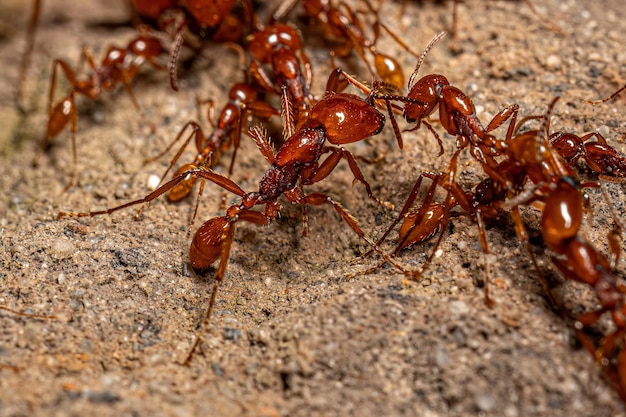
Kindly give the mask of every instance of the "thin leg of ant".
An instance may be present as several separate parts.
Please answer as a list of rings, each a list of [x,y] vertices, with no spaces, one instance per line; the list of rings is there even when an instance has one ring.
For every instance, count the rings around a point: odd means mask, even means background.
[[[170,190],[182,181],[190,177],[190,176],[211,181],[222,188],[242,197],[245,193],[238,185],[228,178],[206,167],[200,167],[188,170],[175,177],[152,192],[144,197],[115,207],[104,210],[87,212],[66,212],[62,211],[57,214],[57,219],[69,218],[92,217],[99,215],[109,214],[137,204],[148,203],[162,195]]]
[[[595,105],[601,104],[611,100],[619,95],[625,90],[626,90],[626,85],[624,85],[616,91],[609,96],[602,99],[594,100],[583,100],[585,103]]]
[[[598,346],[584,330],[599,321],[602,315],[610,310],[606,306],[596,311],[592,311],[581,315],[576,318],[575,326],[577,335],[583,346],[590,352],[606,374],[612,386],[624,401],[626,401],[626,349],[624,349],[624,337],[626,334],[626,329],[619,328],[612,333],[600,339]],[[614,352],[617,348],[617,346],[621,346],[621,350],[617,356],[617,360],[614,359]]]
[[[330,204],[357,235],[363,240],[388,263],[396,268],[406,276],[416,280],[419,279],[419,271],[411,271],[406,269],[392,259],[387,255],[373,242],[367,238],[354,217],[339,203],[335,201],[330,197],[324,194],[318,193],[313,193],[303,197],[297,202],[303,204],[309,204],[318,206],[325,204]]]
[[[322,151],[322,153],[330,152],[330,154],[320,165],[313,176],[303,181],[303,185],[309,185],[320,181],[326,178],[335,168],[342,158],[346,160],[354,177],[353,186],[357,181],[364,185],[369,198],[376,202],[376,203],[389,209],[393,209],[393,204],[376,198],[373,194],[370,186],[363,175],[353,155],[347,150],[341,147],[329,146],[325,146]]]
[[[199,150],[202,149],[201,146],[206,139],[201,127],[194,121],[188,121],[183,127],[174,140],[159,154],[153,157],[144,159],[143,164],[145,165],[153,162],[161,158],[168,153],[181,138],[182,138],[188,127],[192,128],[191,132],[187,137],[175,155],[170,162],[169,166],[161,177],[159,184],[160,187],[167,175],[177,162],[191,141],[191,140],[195,138],[195,142]]]
[[[544,291],[548,298],[551,307],[556,311],[561,311],[557,302],[553,295],[549,284],[540,268],[535,256],[530,245],[528,233],[522,219],[521,213],[519,208],[520,204],[515,203],[510,209],[512,219],[514,223],[516,234],[520,242],[525,249],[537,274]],[[510,199],[507,203],[512,203]]]
[[[621,236],[623,231],[626,230],[626,226],[622,220],[618,215],[612,200],[609,195],[605,187],[601,183],[599,185],[602,195],[608,206],[614,220],[614,225],[608,236],[608,240],[610,251],[610,257],[609,259],[611,267],[614,271],[617,267],[621,256],[621,245],[622,241]]]
[[[431,205],[435,195],[436,187],[440,179],[440,174],[429,172],[423,172],[420,175],[414,185],[399,215],[379,239],[376,243],[377,247],[381,245],[389,234],[395,227],[398,223],[406,217],[414,204],[419,192],[423,178],[427,178],[431,179],[431,184],[426,194],[426,196],[422,205],[415,216],[416,223],[421,223],[427,208]],[[397,247],[394,251],[394,257],[399,252],[399,248],[403,247],[403,242],[399,241]],[[371,250],[361,256],[366,257],[371,251]]]
[[[41,0],[33,0],[32,13],[28,25],[26,35],[26,46],[22,54],[22,57],[20,65],[19,78],[16,99],[17,108],[24,114],[28,112],[25,103],[25,87],[28,71],[29,73],[31,59],[34,47],[36,31],[39,21],[41,6]]]
[[[6,311],[13,314],[23,317],[46,320],[54,320],[58,318],[57,316],[51,315],[31,314],[22,312],[0,305],[0,310]]]

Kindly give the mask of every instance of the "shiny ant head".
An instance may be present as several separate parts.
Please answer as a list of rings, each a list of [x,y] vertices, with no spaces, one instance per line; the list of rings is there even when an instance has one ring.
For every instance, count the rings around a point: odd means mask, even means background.
[[[275,24],[253,35],[251,40],[248,46],[248,50],[254,58],[261,62],[269,62],[274,51],[280,47],[295,51],[302,49],[302,43],[300,35],[297,29],[287,24]]]
[[[449,81],[445,76],[437,74],[429,74],[416,81],[412,87],[408,95],[411,101],[407,102],[404,108],[404,116],[407,122],[411,123],[422,120],[434,112],[440,100],[443,88],[449,85]]]

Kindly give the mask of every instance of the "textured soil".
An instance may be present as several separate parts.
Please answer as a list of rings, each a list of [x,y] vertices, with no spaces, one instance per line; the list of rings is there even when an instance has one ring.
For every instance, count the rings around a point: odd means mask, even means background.
[[[132,87],[147,116],[142,118],[123,89],[103,95],[99,101],[78,100],[78,185],[63,193],[73,168],[69,132],[62,133],[36,169],[31,166],[46,125],[46,106],[52,59],[59,57],[77,66],[82,46],[90,46],[99,57],[108,44],[125,45],[135,34],[127,24],[127,10],[115,0],[46,1],[26,87],[26,114],[19,113],[14,101],[30,3],[11,0],[0,3],[0,151],[0,305],[25,312],[57,315],[56,319],[38,320],[0,311],[0,416],[144,416],[153,415],[350,416],[624,416],[624,406],[589,353],[576,340],[571,321],[553,310],[508,217],[487,224],[494,308],[487,307],[483,291],[485,266],[476,226],[466,217],[454,218],[433,261],[416,283],[387,266],[372,273],[361,273],[378,263],[376,257],[357,259],[368,248],[330,207],[309,207],[309,236],[302,237],[301,208],[285,204],[281,217],[267,228],[244,223],[238,227],[226,275],[209,328],[203,329],[200,350],[188,367],[180,365],[191,346],[210,294],[212,280],[194,277],[188,265],[188,227],[194,199],[175,204],[159,198],[136,219],[134,209],[89,219],[56,221],[59,210],[88,211],[114,206],[148,194],[151,182],[168,167],[169,157],[144,166],[142,160],[163,150],[188,119],[199,120],[209,130],[205,115],[196,110],[196,97],[213,99],[219,109],[231,85],[240,80],[235,54],[217,44],[181,73],[181,91],[170,91],[166,73],[148,69],[138,76]],[[551,128],[580,134],[597,129],[618,149],[626,153],[624,98],[593,107],[581,100],[604,97],[626,82],[626,11],[621,0],[534,0],[537,11],[564,31],[560,35],[535,16],[524,2],[473,0],[460,4],[458,38],[445,37],[431,52],[420,74],[439,72],[474,99],[479,117],[486,123],[503,107],[518,102],[521,115],[543,114],[554,96],[563,96],[554,109]],[[394,211],[370,201],[361,185],[351,186],[353,176],[344,162],[328,179],[309,189],[331,195],[355,215],[367,235],[376,240],[396,217],[418,175],[425,170],[445,170],[456,143],[435,123],[445,142],[445,154],[439,157],[437,143],[426,129],[404,134],[404,151],[397,150],[391,130],[349,148],[356,154],[381,161],[362,167],[377,197],[395,203]],[[435,34],[451,26],[451,5],[423,2],[383,2],[382,19],[419,52]],[[595,307],[594,295],[584,286],[564,280],[552,265],[540,238],[540,212],[530,207],[523,214],[539,264],[564,312],[573,316]],[[249,137],[244,137],[233,177],[245,190],[254,190],[267,165]],[[598,190],[589,190],[593,216],[588,216],[582,233],[604,251],[612,221]],[[315,71],[314,93],[321,96],[330,70],[327,45],[312,29],[301,26]],[[191,233],[205,220],[219,215],[223,190],[207,185]],[[419,269],[435,244],[430,241],[401,252],[396,261],[410,269]],[[378,48],[398,57],[408,77],[417,60],[383,35]],[[482,178],[479,168],[463,154],[458,182],[470,188]],[[625,192],[621,184],[607,184],[618,211],[623,217]],[[364,79],[370,79],[360,60],[354,58],[338,63]],[[394,233],[383,249],[392,252]],[[226,172],[227,161],[216,168]]]

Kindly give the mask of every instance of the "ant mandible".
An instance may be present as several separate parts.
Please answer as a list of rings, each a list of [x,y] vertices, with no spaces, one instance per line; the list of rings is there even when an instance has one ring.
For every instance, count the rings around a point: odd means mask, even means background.
[[[140,35],[129,43],[126,48],[109,47],[100,65],[96,65],[95,61],[88,49],[83,49],[81,58],[86,59],[91,70],[84,79],[79,79],[74,70],[62,59],[54,59],[50,84],[48,102],[49,116],[45,135],[40,145],[42,151],[47,151],[52,145],[52,140],[71,123],[71,138],[73,162],[73,172],[71,180],[64,188],[64,192],[73,186],[77,179],[77,161],[76,138],[78,115],[75,103],[75,95],[80,94],[92,99],[99,98],[103,91],[113,89],[118,83],[122,83],[136,109],[143,115],[143,112],[133,92],[130,84],[144,62],[150,63],[155,69],[165,69],[156,59],[165,51],[159,40],[150,36]],[[69,93],[62,99],[53,105],[54,95],[56,87],[57,73],[59,67],[71,85]],[[39,153],[32,164],[37,165]]]

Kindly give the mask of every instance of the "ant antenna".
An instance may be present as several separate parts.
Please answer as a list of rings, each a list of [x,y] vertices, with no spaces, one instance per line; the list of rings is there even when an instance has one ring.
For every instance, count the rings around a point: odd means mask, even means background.
[[[445,30],[436,35],[429,43],[424,50],[417,63],[416,67],[414,71],[409,79],[408,85],[408,89],[411,90],[413,82],[423,62],[430,51],[440,39],[446,35]]]

